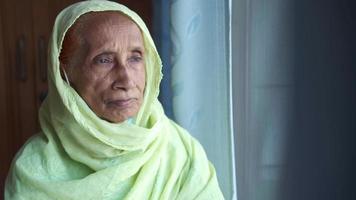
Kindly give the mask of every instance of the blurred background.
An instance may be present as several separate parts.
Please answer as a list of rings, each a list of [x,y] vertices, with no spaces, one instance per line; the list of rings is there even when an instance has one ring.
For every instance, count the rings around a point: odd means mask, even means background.
[[[226,199],[253,200],[356,200],[355,170],[356,166],[356,84],[356,2],[348,0],[136,0],[117,1],[136,11],[143,18],[150,30],[162,59],[164,78],[161,85],[160,99],[168,116],[183,126],[201,142],[216,169],[220,185]],[[71,0],[0,0],[0,180],[1,194],[10,163],[18,150],[30,136],[40,131],[37,116],[38,110],[47,92],[47,44],[56,15],[65,7],[77,1]]]
[[[292,200],[347,200],[356,199],[355,167],[356,161],[356,120],[355,116],[356,106],[356,75],[356,37],[356,1],[338,0],[232,0],[232,60],[234,117],[237,179],[237,196],[243,200],[277,199]]]

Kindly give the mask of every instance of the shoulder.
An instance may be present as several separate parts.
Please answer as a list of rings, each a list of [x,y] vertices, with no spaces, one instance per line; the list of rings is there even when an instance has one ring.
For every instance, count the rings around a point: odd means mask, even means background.
[[[170,123],[174,131],[171,135],[171,143],[178,143],[178,144],[183,146],[189,156],[198,156],[204,158],[202,159],[207,159],[206,156],[205,152],[202,146],[199,141],[195,138],[184,128],[179,125],[175,122],[171,120],[170,119]]]
[[[43,160],[44,149],[46,145],[47,141],[44,135],[42,134],[36,134],[27,140],[27,141],[20,149],[16,154],[12,162],[10,169],[9,175],[11,175],[11,173],[15,173],[19,170],[25,171],[29,170],[32,166],[37,165]],[[35,166],[38,167],[40,166]]]
[[[5,185],[5,199],[21,199],[21,196],[27,197],[23,199],[50,199],[49,194],[58,182],[86,177],[91,172],[89,168],[71,159],[60,144],[59,145],[55,138],[40,133],[30,138],[18,152],[11,165]]]
[[[182,176],[184,176],[181,181],[180,191],[177,199],[192,199],[192,195],[196,199],[223,199],[223,197],[217,181],[216,173],[214,167],[208,159],[204,149],[202,145],[186,130],[171,120],[171,125],[174,130],[169,143],[175,150],[177,153],[177,149],[184,149],[185,154],[187,159],[185,163],[186,163],[182,171]],[[176,161],[176,156],[171,158]]]
[[[176,160],[184,157],[186,163],[189,167],[189,171],[195,172],[198,177],[200,173],[204,177],[205,173],[209,173],[211,165],[208,159],[204,149],[197,139],[196,139],[185,129],[173,121],[170,122],[172,129],[169,139],[168,144],[168,150],[175,156],[171,156],[171,158]]]
[[[20,191],[23,189],[23,184],[33,177],[36,177],[38,173],[44,167],[38,163],[42,163],[43,158],[42,154],[44,153],[43,150],[47,142],[45,136],[42,134],[37,134],[28,139],[27,141],[21,148],[17,153],[13,160],[6,180],[5,187],[5,199],[22,199]]]
[[[21,147],[14,158],[12,163],[12,167],[16,166],[20,164],[31,164],[40,160],[41,160],[41,156],[43,153],[44,147],[46,146],[47,140],[45,136],[40,133],[35,135],[28,139],[26,143]]]

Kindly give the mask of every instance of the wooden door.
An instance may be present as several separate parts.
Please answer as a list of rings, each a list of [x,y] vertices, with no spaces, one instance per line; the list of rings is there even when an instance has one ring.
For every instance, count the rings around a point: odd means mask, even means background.
[[[11,162],[15,154],[28,138],[40,131],[38,120],[38,110],[46,94],[47,88],[47,49],[48,41],[54,22],[56,16],[62,9],[71,4],[79,1],[75,0],[29,0],[25,1],[13,0],[2,0],[0,3],[0,126],[1,130],[0,151],[0,199],[3,199],[3,194],[4,182]],[[123,0],[118,2],[123,3],[138,13],[144,20],[150,29],[151,25],[151,0],[135,1]]]
[[[9,111],[8,107],[9,103],[9,97],[8,93],[10,92],[9,87],[7,74],[7,68],[5,68],[5,55],[3,38],[2,34],[3,30],[2,21],[2,17],[0,14],[0,118],[1,138],[0,153],[1,151],[0,158],[0,175],[1,179],[0,186],[1,187],[0,191],[2,191],[3,185],[3,177],[5,177],[7,172],[11,153],[11,145],[7,142],[9,141],[8,134],[6,132],[9,128],[10,120],[8,115]],[[1,195],[2,197],[2,192]]]
[[[3,54],[2,69],[4,86],[2,99],[7,110],[3,113],[6,123],[5,127],[1,129],[2,140],[1,141],[1,147],[5,144],[6,148],[1,155],[1,163],[2,167],[1,176],[1,191],[3,188],[3,180],[7,174],[7,170],[15,153],[28,137],[37,130],[35,99],[34,96],[34,82],[35,80],[33,66],[32,64],[34,60],[33,56],[32,39],[32,25],[31,10],[27,9],[31,7],[31,1],[24,1],[20,3],[9,0],[3,0],[1,3],[2,40],[4,53]]]

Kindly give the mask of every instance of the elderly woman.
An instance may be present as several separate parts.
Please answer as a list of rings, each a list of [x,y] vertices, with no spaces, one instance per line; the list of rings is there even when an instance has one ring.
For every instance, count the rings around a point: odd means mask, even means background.
[[[42,132],[32,137],[17,154],[6,182],[5,199],[64,200],[149,199],[185,200],[196,199],[208,200],[223,199],[217,180],[214,168],[209,162],[201,145],[183,129],[165,116],[163,109],[157,99],[161,75],[161,62],[149,33],[143,21],[133,12],[122,5],[113,2],[98,0],[93,0],[74,4],[62,11],[56,19],[49,47],[49,93],[40,110],[40,123]]]

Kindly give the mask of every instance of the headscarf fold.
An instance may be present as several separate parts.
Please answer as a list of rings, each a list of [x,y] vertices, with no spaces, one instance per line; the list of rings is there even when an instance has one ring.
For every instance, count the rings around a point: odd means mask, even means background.
[[[123,5],[113,2],[101,0],[92,0],[74,4],[66,8],[57,16],[49,46],[49,62],[48,75],[49,93],[41,107],[39,115],[41,132],[30,139],[18,153],[12,164],[7,180],[5,190],[5,200],[19,199],[47,200],[51,199],[68,200],[91,199],[95,200],[124,199],[142,200],[147,199],[180,199],[184,200],[195,199],[213,200],[223,199],[217,180],[214,168],[207,159],[204,151],[200,144],[182,128],[166,117],[161,105],[157,99],[159,92],[159,86],[162,76],[161,72],[162,64],[152,39],[146,26],[138,15]],[[145,49],[146,83],[143,103],[133,123],[124,122],[117,124],[108,122],[98,117],[89,107],[76,91],[65,82],[60,75],[59,58],[63,40],[66,33],[79,17],[86,12],[117,11],[127,16],[136,23],[141,30],[143,36]]]

